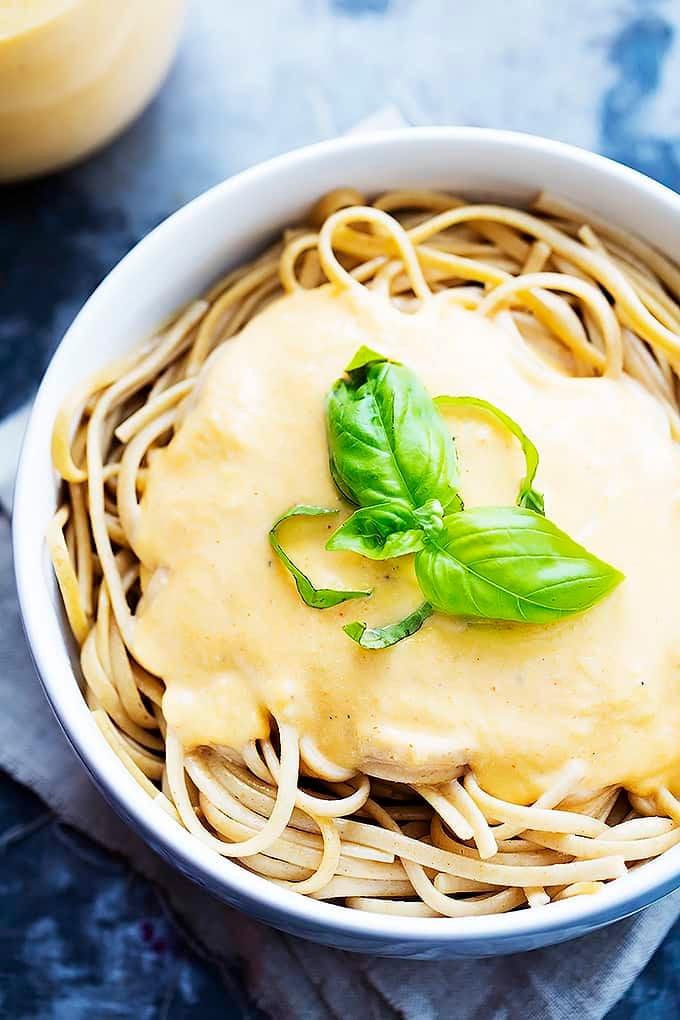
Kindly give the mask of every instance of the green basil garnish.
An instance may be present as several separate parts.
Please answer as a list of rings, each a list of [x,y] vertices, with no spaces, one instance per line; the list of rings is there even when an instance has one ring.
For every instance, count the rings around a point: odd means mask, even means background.
[[[328,395],[326,413],[330,468],[332,476],[341,493],[352,503],[364,507],[390,502],[400,502],[414,509],[433,499],[439,499],[446,513],[460,508],[458,463],[454,443],[429,395],[414,373],[403,365],[375,360],[376,354],[367,349],[363,356],[360,351],[350,364],[356,366],[348,379],[338,379]]]
[[[403,503],[383,503],[357,510],[342,524],[326,543],[326,549],[332,551],[343,550],[352,551],[372,559],[381,560],[418,552],[423,546],[425,533],[443,528],[443,510],[439,500],[431,500],[413,510]]]
[[[415,561],[416,575],[425,598],[441,613],[534,623],[547,623],[589,609],[622,581],[623,574],[591,554],[548,520],[533,511],[517,507],[479,507],[453,514],[445,519],[442,531],[430,537]]]
[[[439,500],[433,499],[413,510],[413,516],[419,526],[426,534],[439,531],[443,526],[443,508]]]
[[[372,591],[339,590],[331,589],[317,589],[310,580],[292,561],[285,552],[278,541],[277,532],[280,525],[285,521],[293,517],[302,516],[319,516],[336,514],[338,510],[306,505],[298,505],[289,509],[277,518],[269,532],[269,539],[272,549],[294,578],[297,590],[305,603],[312,608],[323,609],[332,607],[352,599],[367,597],[371,595]]]
[[[521,479],[517,506],[525,507],[543,515],[545,512],[543,495],[534,488],[533,484],[539,461],[538,451],[533,443],[516,422],[504,412],[491,403],[483,399],[469,396],[454,397],[450,396],[440,396],[434,399],[435,405],[440,408],[474,407],[486,411],[501,422],[520,442],[524,454],[526,467],[525,476]]]
[[[399,364],[395,362],[365,345],[362,345],[357,351],[346,367],[345,372],[349,375],[354,377],[356,382],[365,381],[366,371],[369,365],[379,363],[390,363]]]
[[[543,496],[533,485],[540,457],[534,444],[512,418],[487,400],[468,396],[431,398],[412,370],[364,346],[359,349],[327,396],[326,417],[330,472],[340,492],[357,507],[325,544],[328,550],[348,550],[377,561],[415,553],[415,574],[426,601],[419,608],[397,623],[373,629],[358,620],[343,627],[349,637],[365,649],[384,649],[415,633],[435,611],[456,615],[543,625],[589,609],[622,582],[623,574],[579,545],[545,517]],[[516,506],[464,508],[459,492],[459,470],[456,449],[439,409],[468,407],[478,408],[498,419],[520,442],[527,466],[520,484]],[[275,536],[279,525],[291,516],[332,514],[338,511],[310,506],[295,506],[277,519],[270,532],[271,546],[293,576],[300,596],[310,607],[326,608],[354,598],[367,597],[372,592],[317,589],[284,552]]]
[[[374,650],[384,649],[417,632],[434,611],[433,607],[426,601],[419,608],[397,623],[378,628],[368,628],[364,622],[354,622],[346,625],[342,628],[348,636],[363,648]]]
[[[359,509],[350,516],[331,537],[326,544],[326,549],[331,551],[344,550],[353,551],[371,559],[381,560],[416,552],[423,548],[423,532],[413,512],[407,505],[395,502],[378,504],[374,506]]]

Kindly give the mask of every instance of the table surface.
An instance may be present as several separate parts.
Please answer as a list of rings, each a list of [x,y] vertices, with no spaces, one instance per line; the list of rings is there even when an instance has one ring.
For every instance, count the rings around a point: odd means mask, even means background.
[[[679,0],[572,0],[566,5],[535,0],[478,0],[472,5],[443,0],[252,0],[247,4],[190,0],[187,28],[179,57],[161,94],[139,121],[109,148],[73,170],[35,182],[0,189],[0,418],[29,399],[53,348],[83,301],[121,256],[155,224],[210,185],[251,164],[292,147],[339,134],[385,105],[393,105],[412,124],[475,124],[544,134],[606,153],[680,190],[680,64],[677,59]],[[0,897],[0,1016],[18,1020],[88,1020],[92,1017],[176,1020],[187,1017],[257,1017],[238,972],[219,969],[182,938],[159,894],[122,862],[60,824],[34,796],[0,774]],[[680,926],[676,926],[636,983],[610,1015],[611,1020],[676,1017],[680,1009]]]

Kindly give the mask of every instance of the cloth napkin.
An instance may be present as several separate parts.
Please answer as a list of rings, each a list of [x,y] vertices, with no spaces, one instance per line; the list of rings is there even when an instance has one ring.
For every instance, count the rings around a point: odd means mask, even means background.
[[[216,960],[233,965],[235,957],[242,961],[249,991],[261,1009],[278,1020],[326,1020],[330,1017],[398,1020],[431,1020],[454,1013],[458,1020],[569,1020],[577,1015],[583,1020],[599,1020],[621,996],[647,962],[680,913],[680,890],[634,917],[572,943],[520,955],[480,960],[432,962],[384,959],[330,950],[274,931],[235,912],[171,869],[120,821],[95,788],[66,741],[44,697],[23,636],[12,571],[10,533],[11,485],[27,410],[23,409],[0,425],[0,767],[38,794],[61,818],[104,846],[125,856],[133,867],[161,888],[182,930]],[[360,125],[359,130],[378,130],[403,124],[398,111],[389,108]]]

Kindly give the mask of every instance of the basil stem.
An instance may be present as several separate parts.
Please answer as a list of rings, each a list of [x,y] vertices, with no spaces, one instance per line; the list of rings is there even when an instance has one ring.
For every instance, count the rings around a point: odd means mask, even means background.
[[[330,471],[341,493],[352,503],[364,507],[391,502],[400,502],[414,509],[433,499],[439,499],[446,513],[460,509],[458,462],[454,443],[428,392],[414,373],[403,365],[375,360],[375,352],[361,349],[350,364],[362,367],[353,370],[349,379],[339,379],[327,396],[326,415]]]
[[[419,608],[397,623],[378,628],[368,628],[364,622],[355,622],[345,625],[343,629],[348,636],[363,648],[371,650],[379,650],[393,645],[417,632],[428,618],[433,615],[435,609],[426,601]]]
[[[528,509],[516,507],[479,507],[453,514],[445,518],[442,531],[428,534],[425,547],[416,555],[415,566],[417,579],[425,597],[437,610],[447,614],[534,623],[548,623],[590,608],[613,590],[624,578],[619,571],[590,553],[544,517]]]
[[[508,415],[490,402],[477,397],[465,396],[454,397],[450,396],[441,396],[434,399],[435,405],[440,408],[453,409],[459,407],[474,407],[487,412],[501,422],[520,442],[525,458],[526,472],[520,483],[517,505],[533,510],[541,515],[545,513],[543,494],[532,487],[539,461],[538,451],[533,443],[518,424]]]
[[[269,539],[272,549],[294,578],[297,590],[305,604],[313,608],[322,609],[329,608],[353,599],[371,596],[372,591],[339,590],[333,589],[317,589],[310,580],[292,561],[285,552],[278,541],[277,532],[280,525],[285,521],[293,517],[302,516],[318,516],[336,514],[338,510],[306,505],[296,505],[279,516],[272,526],[269,533]]]

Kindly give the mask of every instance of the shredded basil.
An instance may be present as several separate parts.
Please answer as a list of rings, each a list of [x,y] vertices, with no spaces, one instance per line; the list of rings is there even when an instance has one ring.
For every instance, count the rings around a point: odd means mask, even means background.
[[[543,495],[534,488],[533,484],[539,461],[538,451],[533,443],[518,424],[506,413],[491,403],[480,398],[468,396],[439,396],[433,401],[437,407],[449,409],[461,407],[472,407],[483,410],[497,419],[519,440],[524,454],[526,469],[525,474],[520,483],[517,505],[521,507],[525,507],[543,515],[545,512]]]
[[[368,628],[366,624],[358,621],[346,625],[342,628],[348,636],[363,648],[373,650],[379,650],[389,647],[410,636],[417,632],[428,618],[433,615],[435,609],[426,601],[419,608],[397,623],[377,628]]]
[[[296,505],[279,516],[272,526],[269,533],[269,539],[272,549],[294,578],[296,587],[304,603],[312,608],[321,609],[330,608],[349,600],[371,596],[371,591],[320,589],[316,588],[311,581],[291,560],[280,545],[277,535],[279,526],[288,519],[299,516],[318,516],[336,514],[338,510],[306,505]]]

